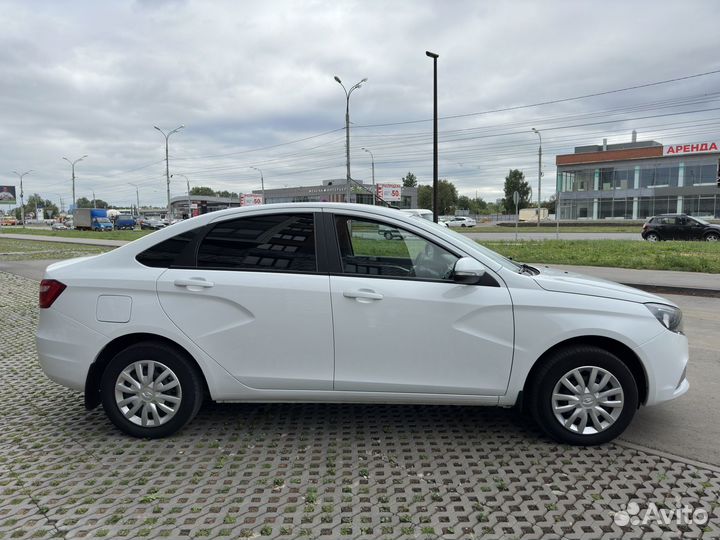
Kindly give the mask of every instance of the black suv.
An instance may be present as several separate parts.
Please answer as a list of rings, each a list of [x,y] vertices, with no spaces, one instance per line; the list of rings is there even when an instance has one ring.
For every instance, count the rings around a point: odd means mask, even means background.
[[[690,216],[683,214],[662,214],[648,219],[643,226],[641,234],[644,239],[648,241],[673,240],[697,240],[716,241],[720,240],[720,225],[714,225],[700,218]]]

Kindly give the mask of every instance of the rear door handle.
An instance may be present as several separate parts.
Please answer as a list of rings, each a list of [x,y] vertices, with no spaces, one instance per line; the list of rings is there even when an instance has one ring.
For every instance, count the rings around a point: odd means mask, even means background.
[[[350,291],[344,291],[343,294],[344,297],[354,299],[380,300],[381,300],[385,297],[383,295],[374,291],[366,289],[360,289],[362,290]]]
[[[201,288],[210,288],[214,286],[214,283],[201,278],[194,279],[176,279],[173,284],[178,287],[183,287],[192,288],[196,287]]]

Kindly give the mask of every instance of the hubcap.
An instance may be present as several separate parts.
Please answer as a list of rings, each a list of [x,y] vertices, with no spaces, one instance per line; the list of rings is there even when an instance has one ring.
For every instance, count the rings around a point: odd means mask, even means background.
[[[624,396],[622,388],[617,378],[608,371],[602,368],[594,366],[583,366],[567,372],[557,383],[554,388],[551,401],[553,412],[559,423],[572,432],[583,435],[589,435],[599,433],[607,429],[614,424],[622,412],[624,404]]]
[[[182,392],[179,380],[172,370],[160,362],[149,360],[141,360],[128,365],[118,376],[115,387],[115,401],[124,417],[134,424],[145,427],[157,427],[166,423],[175,415],[180,405],[182,397]]]

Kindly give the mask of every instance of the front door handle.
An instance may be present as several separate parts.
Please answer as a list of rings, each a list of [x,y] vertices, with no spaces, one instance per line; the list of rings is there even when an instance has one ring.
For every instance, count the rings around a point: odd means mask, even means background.
[[[381,300],[385,297],[383,295],[374,291],[367,289],[361,289],[354,291],[344,291],[343,294],[344,297],[354,299],[377,300]]]
[[[193,278],[191,279],[177,279],[174,281],[174,285],[180,287],[186,287],[190,289],[195,287],[202,288],[210,288],[214,286],[214,283],[201,278]]]

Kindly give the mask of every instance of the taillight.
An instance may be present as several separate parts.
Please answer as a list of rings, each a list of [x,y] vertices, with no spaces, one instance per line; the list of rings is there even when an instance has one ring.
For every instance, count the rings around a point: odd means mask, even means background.
[[[43,279],[40,284],[39,301],[39,308],[49,308],[66,288],[66,285],[56,280],[49,280]]]

